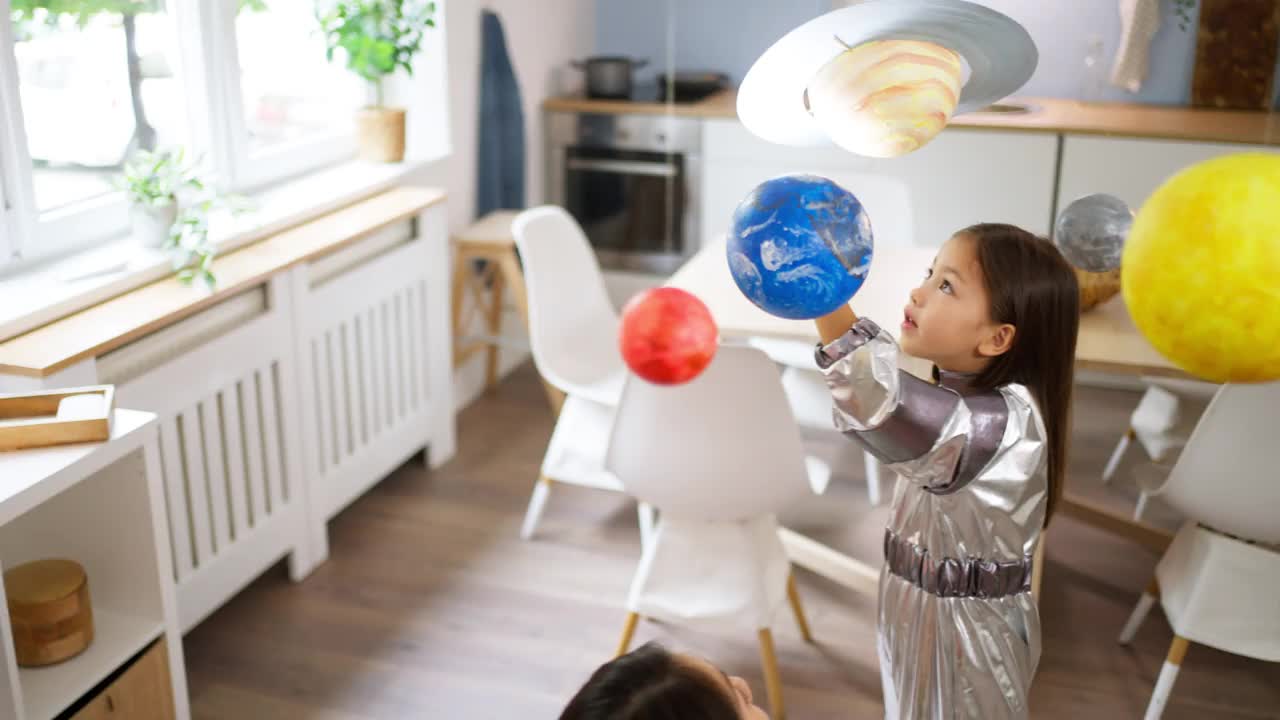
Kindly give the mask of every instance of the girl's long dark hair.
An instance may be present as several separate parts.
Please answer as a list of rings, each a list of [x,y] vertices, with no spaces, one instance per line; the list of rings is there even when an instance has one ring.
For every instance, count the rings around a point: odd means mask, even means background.
[[[650,643],[599,667],[561,713],[560,720],[738,720],[738,713],[728,689],[719,685],[708,673],[681,661],[659,645]]]
[[[983,222],[958,232],[973,238],[990,301],[991,319],[1016,326],[1011,349],[993,359],[977,377],[974,385],[991,390],[1009,383],[1020,383],[1030,390],[1042,415],[1047,435],[1047,470],[1049,494],[1045,520],[1046,526],[1061,498],[1065,478],[1076,343],[1079,320],[1079,290],[1075,272],[1052,243],[1016,226]]]

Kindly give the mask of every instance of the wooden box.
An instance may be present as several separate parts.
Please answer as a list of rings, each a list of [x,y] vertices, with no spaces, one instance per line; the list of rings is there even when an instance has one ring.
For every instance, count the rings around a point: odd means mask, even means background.
[[[0,451],[4,451],[63,444],[106,441],[110,436],[110,424],[114,402],[114,386],[107,385],[15,394],[0,394]],[[63,399],[80,395],[98,395],[102,398],[88,415],[75,412],[59,412]]]
[[[59,663],[81,653],[93,641],[94,627],[86,573],[78,563],[64,559],[46,559],[20,565],[4,572],[4,581],[14,640],[16,660],[19,666],[35,667]]]
[[[176,715],[165,639],[161,638],[130,663],[107,679],[101,686],[75,704],[65,716],[69,720],[174,720]]]

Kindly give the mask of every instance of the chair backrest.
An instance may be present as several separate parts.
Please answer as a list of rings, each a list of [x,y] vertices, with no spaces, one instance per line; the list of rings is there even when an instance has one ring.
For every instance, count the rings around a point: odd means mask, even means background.
[[[568,393],[596,383],[611,374],[621,372],[624,366],[617,345],[618,316],[608,296],[596,256],[583,230],[567,211],[557,206],[543,206],[522,211],[512,222],[512,230],[522,262],[527,294],[529,332],[533,358],[540,373],[551,384]]]
[[[617,476],[628,493],[671,515],[711,520],[741,519],[776,513],[811,491],[807,479],[804,454],[799,431],[783,389],[777,368],[763,352],[747,346],[722,345],[706,371],[685,385],[657,386],[629,374],[619,404],[606,457],[606,467]]]
[[[1265,384],[1228,384],[1221,387],[1199,420],[1161,492],[1161,497],[1185,516],[1222,532],[1266,543],[1280,543],[1280,521],[1277,517],[1280,497],[1280,382]]]

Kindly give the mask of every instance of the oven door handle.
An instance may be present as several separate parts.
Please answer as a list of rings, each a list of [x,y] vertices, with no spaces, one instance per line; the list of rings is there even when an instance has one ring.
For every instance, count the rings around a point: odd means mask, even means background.
[[[678,171],[675,165],[664,163],[656,163],[633,161],[570,158],[567,162],[567,168],[573,170],[594,171],[621,174],[628,174],[667,177],[675,177]]]

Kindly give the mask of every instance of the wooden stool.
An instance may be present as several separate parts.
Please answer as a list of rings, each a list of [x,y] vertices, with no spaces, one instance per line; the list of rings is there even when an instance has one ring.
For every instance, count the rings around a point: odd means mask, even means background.
[[[498,373],[498,349],[503,345],[527,350],[528,346],[503,337],[501,331],[504,292],[509,290],[516,307],[528,329],[528,311],[525,284],[510,225],[519,212],[504,210],[489,213],[453,237],[455,260],[452,294],[452,326],[454,341],[454,366],[460,366],[482,349],[487,350],[485,382],[486,389],[496,384]],[[464,331],[471,326],[476,309],[484,314],[486,335],[463,337]],[[543,385],[552,407],[557,413],[563,401],[563,393],[544,381]],[[474,261],[483,261],[483,271],[478,275],[473,268]],[[464,299],[469,294],[473,301],[464,317]]]

